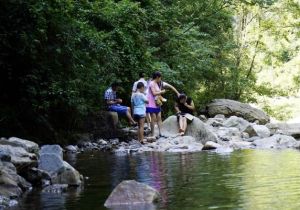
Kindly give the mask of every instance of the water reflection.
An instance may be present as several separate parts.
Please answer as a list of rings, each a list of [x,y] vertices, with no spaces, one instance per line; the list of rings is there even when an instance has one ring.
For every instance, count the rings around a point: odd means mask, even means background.
[[[88,153],[80,154],[73,160],[76,168],[85,176],[91,177],[85,183],[84,189],[80,192],[73,194],[69,193],[50,197],[37,192],[25,197],[26,202],[20,209],[64,209],[97,210],[106,209],[103,204],[115,186],[124,180],[133,179],[150,185],[158,190],[163,195],[158,205],[122,207],[116,207],[115,209],[175,210],[228,209],[245,209],[249,210],[272,209],[300,209],[300,203],[299,199],[300,193],[300,152],[295,150],[274,151],[268,150],[244,150],[226,154],[220,154],[207,152],[180,154],[147,153],[118,156],[107,153]]]

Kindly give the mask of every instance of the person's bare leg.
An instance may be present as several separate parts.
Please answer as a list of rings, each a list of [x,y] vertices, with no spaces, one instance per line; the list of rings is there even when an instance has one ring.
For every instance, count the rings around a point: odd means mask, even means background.
[[[161,112],[159,112],[156,117],[157,117],[157,123],[159,131],[159,135],[161,135],[162,120],[161,116]]]
[[[179,119],[179,132],[180,134],[183,130],[183,118],[180,114]]]
[[[146,113],[146,120],[148,129],[150,129],[151,125],[150,126],[151,120],[151,118],[150,113]]]
[[[183,131],[185,134],[187,127],[187,118],[185,117],[183,117]]]
[[[157,119],[156,118],[156,114],[155,113],[151,113],[151,123],[150,121],[151,129],[151,136],[154,136],[154,129],[155,123]]]
[[[127,107],[127,110],[126,115],[128,119],[130,124],[135,124],[136,123],[132,117],[131,115],[131,111],[130,107]]]
[[[139,122],[139,130],[138,132],[139,140],[142,144],[143,143],[144,137],[144,126],[145,118],[140,118],[138,124]]]

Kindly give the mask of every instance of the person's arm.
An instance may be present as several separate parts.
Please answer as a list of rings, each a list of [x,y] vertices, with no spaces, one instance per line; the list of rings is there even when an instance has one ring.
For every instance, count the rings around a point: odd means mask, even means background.
[[[179,106],[178,108],[178,104],[179,103],[175,102],[175,106],[174,106],[176,113],[176,114],[180,113]]]
[[[106,103],[109,105],[117,104],[122,103],[122,99],[116,99],[114,100],[106,100]]]
[[[144,94],[143,96],[144,101],[147,105],[149,103],[147,98]]]
[[[178,97],[180,94],[175,87],[166,82],[163,82],[163,87],[169,88],[174,91],[177,95]]]
[[[194,102],[192,101],[191,100],[191,105],[186,104],[188,103],[183,104],[188,108],[193,111],[195,110]]]

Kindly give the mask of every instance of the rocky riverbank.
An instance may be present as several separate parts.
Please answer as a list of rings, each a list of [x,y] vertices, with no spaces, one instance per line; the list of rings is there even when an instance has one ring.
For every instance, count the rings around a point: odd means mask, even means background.
[[[208,118],[202,115],[194,119],[192,123],[188,125],[188,128],[185,136],[179,136],[176,117],[172,116],[168,118],[163,122],[162,131],[166,137],[157,139],[156,141],[147,143],[142,145],[137,140],[132,140],[125,142],[118,139],[110,139],[108,140],[100,139],[94,142],[84,142],[78,146],[76,151],[83,151],[87,149],[111,151],[117,154],[124,154],[136,152],[154,151],[161,152],[193,152],[205,150],[213,150],[219,152],[230,152],[239,149],[280,149],[291,148],[298,149],[300,146],[300,141],[294,138],[299,138],[300,130],[297,124],[274,123],[270,123],[270,117],[260,110],[239,102],[225,99],[217,99],[207,106]],[[136,134],[134,128],[125,130],[133,136]]]
[[[12,206],[17,205],[17,200],[24,192],[32,190],[34,187],[42,189],[44,192],[53,193],[57,193],[68,188],[68,187],[73,186],[77,187],[81,185],[83,181],[83,178],[77,170],[63,160],[63,149],[58,145],[45,145],[40,148],[36,143],[18,138],[13,137],[8,139],[4,138],[0,138],[0,209]]]
[[[41,188],[43,192],[52,193],[59,193],[65,191],[71,186],[79,186],[83,183],[83,178],[81,174],[69,164],[63,160],[63,151],[74,153],[83,152],[87,150],[92,150],[113,152],[117,155],[124,155],[132,153],[151,152],[197,152],[207,150],[223,153],[227,153],[241,149],[284,149],[288,148],[299,149],[300,143],[296,138],[299,138],[300,131],[298,124],[269,123],[270,120],[268,116],[260,110],[255,109],[249,106],[239,105],[236,101],[232,106],[230,100],[213,101],[214,105],[208,106],[208,112],[210,117],[200,116],[194,118],[193,122],[189,124],[185,136],[179,136],[176,116],[171,116],[163,122],[162,131],[165,137],[143,144],[139,143],[135,138],[137,132],[136,128],[126,128],[121,131],[127,138],[99,139],[91,141],[85,140],[80,142],[76,145],[65,146],[64,150],[58,145],[45,145],[40,148],[36,143],[26,140],[13,137],[8,139],[4,138],[0,138],[0,208],[12,206],[17,204],[17,200],[24,192],[32,190],[33,187]]]

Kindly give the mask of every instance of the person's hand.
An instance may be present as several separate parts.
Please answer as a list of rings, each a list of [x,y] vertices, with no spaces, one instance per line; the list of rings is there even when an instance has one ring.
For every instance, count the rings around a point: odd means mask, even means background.
[[[116,99],[117,103],[122,103],[122,99]]]
[[[184,106],[188,106],[187,101],[186,103],[185,101]]]
[[[165,93],[166,91],[164,88],[162,91],[161,89],[161,94]]]

